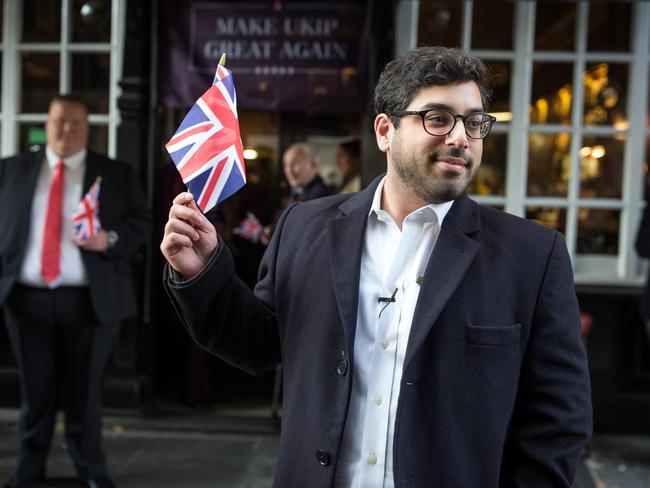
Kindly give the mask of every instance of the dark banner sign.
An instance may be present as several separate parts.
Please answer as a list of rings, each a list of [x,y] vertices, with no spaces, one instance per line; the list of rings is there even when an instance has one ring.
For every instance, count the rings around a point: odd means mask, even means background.
[[[373,60],[373,44],[370,33],[371,13],[365,0],[338,2],[310,1],[284,1],[180,2],[164,0],[161,4],[159,56],[159,103],[173,107],[188,107],[208,88],[222,53],[227,53],[226,66],[233,72],[239,108],[254,110],[338,111],[362,111],[366,105],[366,89]]]

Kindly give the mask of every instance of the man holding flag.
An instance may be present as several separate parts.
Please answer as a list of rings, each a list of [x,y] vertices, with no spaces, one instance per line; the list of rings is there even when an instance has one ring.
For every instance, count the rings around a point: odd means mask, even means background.
[[[580,337],[580,319],[569,256],[562,236],[553,230],[473,202],[465,191],[480,165],[484,140],[496,119],[487,112],[489,71],[483,62],[458,49],[422,46],[387,64],[378,81],[374,94],[376,143],[386,157],[387,171],[362,191],[295,204],[285,210],[261,263],[258,282],[253,291],[236,276],[231,253],[187,192],[175,197],[160,248],[168,261],[164,281],[172,302],[192,337],[211,352],[255,375],[283,364],[282,428],[274,486],[283,488],[324,487],[443,488],[570,487],[582,449],[591,434],[591,404],[587,361]]]
[[[145,241],[150,231],[150,216],[137,178],[129,165],[103,157],[87,149],[89,128],[87,107],[83,99],[70,95],[58,95],[50,103],[46,124],[47,146],[43,151],[19,155],[0,161],[0,296],[11,343],[19,368],[21,390],[20,445],[15,471],[5,488],[34,486],[44,479],[47,457],[53,431],[59,387],[63,387],[65,418],[65,443],[79,478],[88,487],[110,488],[114,485],[108,476],[101,441],[102,380],[108,357],[116,340],[120,321],[136,314],[136,294],[132,280],[129,260]]]

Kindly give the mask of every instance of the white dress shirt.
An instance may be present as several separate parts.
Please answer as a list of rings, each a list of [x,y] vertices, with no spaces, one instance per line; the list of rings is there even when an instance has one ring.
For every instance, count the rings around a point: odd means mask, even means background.
[[[394,428],[404,359],[413,317],[420,290],[419,282],[424,273],[443,221],[453,202],[427,205],[409,214],[404,220],[401,231],[389,214],[380,208],[385,177],[376,190],[369,214],[362,253],[359,283],[359,302],[354,347],[352,391],[348,415],[345,427],[335,486],[339,488],[390,488],[394,486],[393,473],[393,446]],[[393,297],[395,302],[378,302],[379,297]]]
[[[63,209],[61,240],[61,274],[58,279],[53,282],[49,287],[66,286],[82,286],[87,285],[87,277],[80,250],[76,244],[72,241],[73,229],[71,217],[82,197],[85,168],[86,148],[66,158],[62,158],[65,166],[64,173],[64,186]],[[46,155],[40,170],[33,197],[27,245],[18,279],[20,283],[36,287],[48,287],[41,275],[41,256],[43,241],[45,218],[48,203],[50,183],[57,162],[62,159],[55,154],[48,146],[45,151]]]

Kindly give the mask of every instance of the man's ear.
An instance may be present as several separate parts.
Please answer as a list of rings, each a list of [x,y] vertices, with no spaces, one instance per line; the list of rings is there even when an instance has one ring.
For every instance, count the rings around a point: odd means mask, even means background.
[[[374,123],[374,128],[378,147],[382,152],[386,152],[389,148],[393,133],[394,127],[388,115],[381,113],[376,116]]]

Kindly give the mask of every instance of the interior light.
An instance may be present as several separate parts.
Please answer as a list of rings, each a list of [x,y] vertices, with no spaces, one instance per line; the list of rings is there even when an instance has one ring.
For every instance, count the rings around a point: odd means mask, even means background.
[[[258,152],[254,149],[249,149],[251,148],[247,149],[244,149],[243,154],[244,158],[249,160],[253,160],[258,158]]]
[[[598,159],[602,158],[606,153],[605,147],[601,145],[597,145],[592,148],[591,153],[591,157]]]
[[[508,122],[512,120],[513,116],[514,115],[510,112],[491,112],[490,114],[495,117],[497,122]]]
[[[580,157],[585,158],[589,157],[592,153],[592,148],[588,146],[584,147],[582,147],[579,152],[580,156]]]

